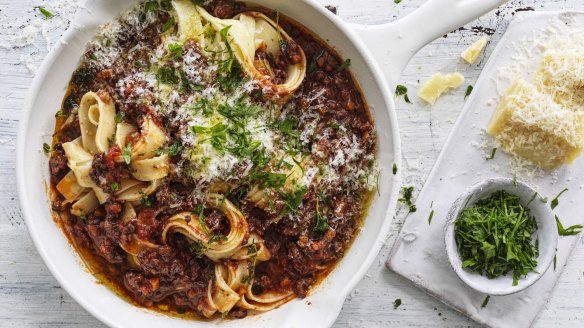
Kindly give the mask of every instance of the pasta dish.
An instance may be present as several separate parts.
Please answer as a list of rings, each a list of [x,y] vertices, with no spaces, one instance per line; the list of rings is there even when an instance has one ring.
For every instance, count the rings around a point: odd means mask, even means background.
[[[350,59],[344,59],[316,35],[280,13],[227,0],[200,1],[182,0],[144,1],[101,28],[89,45],[72,77],[61,108],[56,114],[56,126],[49,162],[53,216],[94,275],[134,304],[172,315],[182,315],[197,318],[237,318],[274,309],[295,298],[305,298],[349,248],[380,179],[376,159],[376,133],[365,102],[350,72]]]

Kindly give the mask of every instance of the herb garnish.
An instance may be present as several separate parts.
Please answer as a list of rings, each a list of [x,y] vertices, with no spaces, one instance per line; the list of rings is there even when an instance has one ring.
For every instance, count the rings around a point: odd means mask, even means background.
[[[318,61],[320,57],[324,54],[324,50],[320,50],[322,51],[318,52],[312,56],[310,62],[308,66],[308,72],[313,72],[317,69],[318,65]]]
[[[396,86],[395,95],[399,97],[399,96],[403,95],[406,102],[407,103],[411,103],[411,101],[410,101],[407,93],[408,91],[407,87],[403,85],[398,85]]]
[[[581,225],[574,225],[567,228],[564,228],[562,224],[557,215],[555,215],[556,225],[557,223],[558,234],[561,236],[567,236],[576,235],[580,233],[583,226]]]
[[[38,9],[41,14],[47,19],[51,18],[55,16],[56,15],[46,9],[42,6],[39,6],[34,8]]]
[[[401,202],[405,204],[408,208],[410,213],[416,212],[417,209],[415,204],[412,201],[413,192],[414,188],[413,186],[408,186],[410,187],[402,187],[402,197],[398,199],[398,202]]]
[[[200,241],[195,241],[189,245],[189,250],[193,253],[194,253],[197,258],[201,258],[207,250],[207,247],[203,245]]]
[[[350,67],[351,63],[351,59],[348,58],[344,60],[337,69],[336,71],[338,72],[342,72],[343,71]]]
[[[47,143],[43,143],[43,150],[45,154],[49,154],[51,150],[50,144],[49,146]]]
[[[132,144],[130,141],[122,150],[122,158],[123,158],[125,163],[128,164],[132,163],[131,162],[132,152]]]
[[[181,59],[183,56],[183,45],[179,43],[172,43],[168,45],[169,57],[170,60],[174,60]]]
[[[151,12],[158,11],[159,7],[158,2],[156,1],[149,1],[145,3],[144,7],[147,12]]]
[[[494,149],[493,147],[491,153],[490,157],[487,157],[486,160],[490,160],[494,159],[495,155],[496,155],[497,149],[495,146]]]
[[[394,310],[398,308],[402,303],[402,301],[399,297],[398,299],[394,300],[393,305]]]
[[[124,121],[125,113],[121,111],[118,111],[118,113],[116,113],[115,118],[115,122],[118,123],[122,123]]]
[[[396,175],[398,171],[398,168],[396,163],[393,163],[392,170],[393,175]]]
[[[175,21],[173,17],[172,16],[163,24],[162,29],[162,33],[164,33],[171,29],[175,25]]]
[[[111,189],[114,191],[119,191],[121,187],[120,183],[114,182],[113,181],[110,185]]]
[[[174,143],[169,146],[168,147],[159,149],[156,151],[157,155],[167,154],[167,155],[172,157],[178,155],[183,151],[184,147],[179,141],[174,141]]]
[[[473,90],[473,86],[471,85],[469,85],[466,90],[464,98],[465,99],[470,95]]]
[[[286,215],[291,213],[295,213],[302,204],[303,199],[305,195],[308,190],[305,186],[295,191],[287,192],[279,191],[280,196],[285,205],[285,207],[280,215]]]
[[[553,267],[554,271],[556,271],[557,263],[557,254],[554,254],[553,263]]]
[[[401,3],[402,0],[394,0],[394,3],[397,4]]]
[[[474,271],[491,279],[501,276],[513,271],[513,286],[517,285],[519,278],[535,270],[537,263],[536,258],[538,254],[537,244],[533,242],[533,235],[537,228],[536,220],[529,214],[529,209],[522,206],[518,196],[510,194],[505,191],[497,191],[485,199],[480,200],[472,206],[463,209],[454,223],[456,228],[455,235],[456,244],[463,262],[462,267]]]
[[[168,84],[175,84],[179,81],[175,73],[176,72],[175,68],[164,67],[160,67],[157,72],[155,76],[157,81],[160,83],[160,82]]]
[[[435,212],[434,209],[432,209],[429,215],[428,220],[428,224],[430,225]]]
[[[564,192],[568,191],[568,188],[566,188],[563,190],[553,199],[552,200],[550,204],[551,205],[551,209],[555,209],[559,203],[559,198]]]
[[[321,197],[316,197],[316,220],[315,225],[312,230],[315,235],[321,235],[326,232],[329,228],[329,226],[327,218],[321,214],[319,207],[319,198]]]
[[[485,308],[489,302],[490,298],[490,294],[489,296],[488,294],[481,305],[481,308]]]
[[[153,201],[148,197],[148,195],[143,192],[141,192],[141,198],[140,200],[141,204],[142,204],[147,207],[151,207],[153,205]]]

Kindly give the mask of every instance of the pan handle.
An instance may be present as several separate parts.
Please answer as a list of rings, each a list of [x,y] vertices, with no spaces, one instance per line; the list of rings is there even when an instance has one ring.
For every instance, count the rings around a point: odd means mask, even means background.
[[[379,25],[368,25],[352,24],[353,28],[362,39],[380,65],[392,89],[397,85],[401,73],[412,57],[423,47],[432,41],[482,15],[504,3],[509,0],[428,0],[422,6],[403,18],[393,22]]]

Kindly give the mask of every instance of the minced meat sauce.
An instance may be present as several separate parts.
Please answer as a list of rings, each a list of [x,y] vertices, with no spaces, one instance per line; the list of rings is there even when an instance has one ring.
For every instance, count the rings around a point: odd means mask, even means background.
[[[88,48],[78,68],[73,74],[68,92],[58,113],[55,140],[49,164],[53,188],[70,171],[61,144],[81,136],[76,112],[82,96],[90,90],[104,97],[112,97],[117,111],[116,119],[139,126],[146,114],[152,117],[168,136],[166,151],[171,157],[171,171],[160,188],[137,207],[137,217],[124,225],[120,220],[123,204],[113,196],[113,187],[129,174],[127,165],[113,161],[123,150],[113,145],[107,153],[94,155],[90,175],[92,180],[112,197],[86,216],[77,217],[69,213],[70,206],[55,190],[52,207],[71,241],[95,274],[129,299],[140,305],[171,314],[185,314],[200,317],[201,304],[205,302],[209,278],[213,276],[214,262],[197,252],[184,236],[176,234],[164,244],[161,239],[161,228],[169,217],[178,212],[198,210],[209,181],[228,180],[234,185],[224,196],[240,208],[253,232],[262,237],[272,258],[255,266],[253,289],[256,294],[272,290],[291,290],[302,299],[346,252],[357,231],[378,176],[375,158],[376,136],[363,98],[352,78],[347,63],[325,43],[303,28],[282,15],[277,15],[278,23],[294,41],[283,44],[279,56],[269,56],[259,48],[255,59],[268,59],[273,69],[275,82],[280,83],[287,78],[286,66],[300,62],[299,49],[304,51],[307,61],[306,77],[298,90],[283,104],[276,105],[262,96],[262,90],[247,79],[237,65],[226,75],[219,64],[204,58],[197,42],[189,41],[169,51],[176,28],[170,3],[164,0],[155,6],[149,1],[104,28]],[[257,145],[246,155],[227,146],[219,152],[215,143],[210,151],[219,154],[217,168],[210,168],[214,160],[196,161],[188,153],[198,146],[190,131],[194,121],[191,110],[212,111],[223,107],[210,97],[214,93],[224,94],[227,103],[234,93],[247,105],[264,109],[261,113],[253,112],[250,120],[267,127],[261,140],[249,139]],[[301,187],[290,195],[275,191],[270,206],[260,208],[244,197],[252,184],[268,185],[268,177],[253,170],[261,161],[290,153],[292,157],[312,159],[303,170]],[[139,266],[133,265],[119,245],[133,235],[162,247],[138,253]],[[248,9],[244,4],[226,0],[216,0],[204,5],[210,14],[220,18],[228,18]],[[225,215],[215,209],[204,208],[204,223],[211,233],[224,236],[230,232]],[[228,315],[234,318],[246,317],[248,311],[235,307]],[[266,10],[253,8],[273,18],[275,14]],[[280,167],[294,164],[281,160]],[[137,139],[139,135],[129,135],[130,141]],[[172,86],[164,89],[160,84]]]

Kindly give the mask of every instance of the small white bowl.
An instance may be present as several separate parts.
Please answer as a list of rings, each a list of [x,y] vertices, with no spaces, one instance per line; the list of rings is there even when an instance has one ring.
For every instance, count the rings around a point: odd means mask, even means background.
[[[492,178],[479,183],[471,187],[454,203],[449,212],[445,229],[445,240],[447,254],[452,267],[460,279],[470,287],[480,292],[490,295],[506,295],[516,293],[534,284],[549,268],[555,255],[558,236],[555,220],[549,204],[541,201],[539,194],[533,199],[536,190],[524,183],[507,178]],[[465,205],[469,207],[481,199],[488,198],[493,192],[503,190],[509,193],[520,197],[520,203],[525,207],[529,208],[530,214],[535,218],[538,228],[534,234],[534,240],[539,239],[539,255],[537,262],[536,272],[531,272],[520,278],[517,285],[513,287],[513,272],[494,279],[490,279],[475,272],[462,268],[462,261],[454,238],[455,232],[454,222]],[[467,199],[472,196],[467,205]]]

